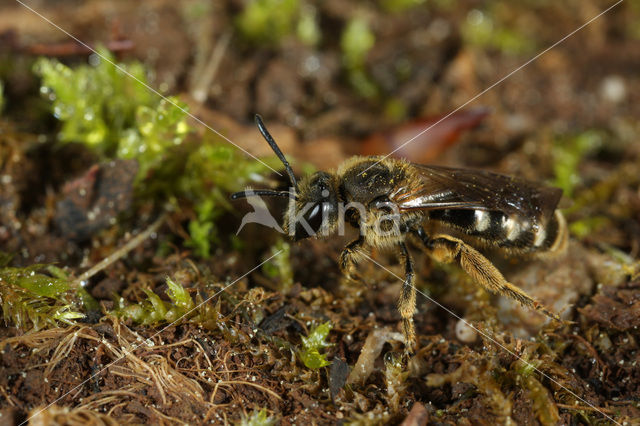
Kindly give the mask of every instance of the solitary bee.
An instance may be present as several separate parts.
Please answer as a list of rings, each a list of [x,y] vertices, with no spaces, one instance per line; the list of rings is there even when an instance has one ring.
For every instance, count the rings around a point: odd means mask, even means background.
[[[355,266],[368,248],[395,249],[404,264],[405,278],[398,304],[403,323],[404,335],[408,349],[413,348],[415,340],[413,321],[416,299],[414,264],[406,243],[411,237],[438,261],[447,263],[455,261],[479,284],[491,291],[511,297],[527,307],[538,310],[557,321],[559,317],[520,289],[509,283],[495,266],[471,245],[501,249],[508,254],[531,255],[559,253],[566,248],[568,238],[565,219],[557,207],[562,194],[562,190],[491,172],[415,164],[403,160],[375,156],[350,158],[333,172],[320,171],[305,177],[298,183],[288,162],[262,122],[260,116],[256,116],[256,123],[261,133],[285,167],[292,187],[288,191],[250,190],[232,194],[232,200],[255,195],[285,197],[290,200],[282,228],[296,241],[313,236],[325,236],[336,232],[346,222],[360,230],[360,236],[345,247],[340,257],[339,266],[348,278],[359,281]]]

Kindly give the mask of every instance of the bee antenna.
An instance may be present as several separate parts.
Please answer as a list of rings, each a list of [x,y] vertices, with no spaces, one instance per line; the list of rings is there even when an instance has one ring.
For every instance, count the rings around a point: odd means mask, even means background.
[[[289,163],[271,135],[266,128],[260,115],[256,113],[255,117],[255,121],[257,125],[259,130],[264,138],[281,161],[283,164],[291,182],[294,188],[298,187],[296,179],[292,169]]]
[[[288,191],[261,190],[247,190],[245,191],[237,192],[231,195],[231,200],[236,200],[241,198],[245,198],[253,196],[271,196],[278,197],[295,198],[295,195]]]

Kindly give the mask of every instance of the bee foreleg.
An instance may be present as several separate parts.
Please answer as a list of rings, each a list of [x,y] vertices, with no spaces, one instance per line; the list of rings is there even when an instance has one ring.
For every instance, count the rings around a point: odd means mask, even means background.
[[[403,321],[403,331],[405,340],[405,344],[408,352],[412,352],[415,344],[415,333],[413,319],[416,309],[416,290],[414,284],[415,279],[413,261],[405,243],[404,242],[399,244],[401,251],[401,258],[405,264],[405,278],[400,297],[398,301],[398,308]]]
[[[430,250],[433,257],[437,260],[444,263],[455,261],[459,263],[463,270],[469,274],[474,281],[489,290],[509,297],[516,300],[524,306],[537,310],[556,320],[561,321],[558,315],[548,310],[546,307],[519,288],[508,282],[500,272],[489,260],[476,250],[459,239],[446,235],[438,235],[429,241],[427,246]]]
[[[361,282],[362,279],[356,270],[357,262],[362,256],[361,250],[363,249],[364,239],[361,235],[359,238],[346,245],[340,256],[340,269],[347,278],[353,281]]]

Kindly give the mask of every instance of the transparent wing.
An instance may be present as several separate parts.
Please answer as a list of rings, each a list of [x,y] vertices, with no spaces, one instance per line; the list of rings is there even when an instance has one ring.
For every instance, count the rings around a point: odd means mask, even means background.
[[[493,211],[500,211],[508,215],[519,215],[545,221],[549,219],[555,210],[563,192],[557,188],[549,187],[521,179],[486,171],[411,164],[420,175],[421,183],[418,188],[401,188],[389,198],[402,210],[423,209],[475,209]]]

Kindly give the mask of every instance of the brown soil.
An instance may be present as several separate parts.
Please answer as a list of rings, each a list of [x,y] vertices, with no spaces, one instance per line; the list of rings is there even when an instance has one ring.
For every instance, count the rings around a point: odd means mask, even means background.
[[[572,324],[544,324],[543,317],[479,290],[459,269],[436,264],[415,250],[420,290],[415,321],[419,344],[415,355],[404,358],[396,302],[401,287],[394,275],[367,261],[359,266],[367,287],[343,280],[336,262],[346,239],[310,240],[291,246],[294,285],[287,291],[260,269],[246,276],[267,254],[277,236],[253,224],[240,234],[246,249],[238,250],[229,242],[246,208],[220,219],[223,241],[209,260],[196,257],[184,246],[185,226],[191,212],[171,212],[157,233],[89,280],[87,288],[103,307],[75,325],[32,331],[6,324],[0,327],[0,420],[8,424],[147,423],[236,423],[262,409],[280,424],[392,423],[399,424],[639,424],[640,414],[640,126],[640,58],[639,7],[627,0],[493,88],[464,109],[488,107],[489,115],[450,117],[446,135],[421,140],[425,153],[399,152],[414,161],[431,161],[461,167],[481,167],[540,181],[553,179],[556,146],[590,130],[599,133],[602,142],[581,159],[573,195],[566,205],[568,222],[593,225],[588,232],[574,232],[566,258],[495,262],[509,279],[564,315]],[[430,1],[406,12],[387,13],[379,2],[327,0],[314,6],[323,39],[313,48],[290,37],[267,48],[244,41],[232,24],[245,2],[109,2],[34,2],[35,9],[83,41],[111,46],[121,60],[140,59],[153,71],[152,85],[184,99],[198,117],[258,156],[270,153],[251,123],[253,114],[260,113],[287,154],[322,168],[334,167],[352,154],[390,152],[403,130],[428,127],[614,3],[605,1],[523,2]],[[132,164],[99,165],[95,155],[79,145],[55,145],[56,121],[43,111],[36,78],[29,69],[36,54],[50,54],[72,65],[86,62],[87,54],[59,31],[17,3],[0,5],[0,75],[8,105],[0,117],[0,251],[15,254],[12,267],[52,261],[75,277],[115,251],[159,216],[150,206],[131,204]],[[136,325],[107,314],[115,292],[131,303],[144,298],[143,287],[165,296],[165,277],[174,277],[196,296],[215,296],[206,303],[217,321],[153,326]],[[377,39],[363,66],[380,90],[377,97],[365,98],[349,84],[340,50],[340,34],[346,22],[357,16],[366,16]],[[296,355],[302,339],[315,324],[331,321],[326,357],[331,366],[308,369]],[[79,191],[96,191],[96,202],[114,208],[94,227],[73,220],[78,210],[88,209],[74,195]],[[475,44],[463,31],[479,19],[493,19],[494,32],[502,36],[490,46]],[[375,258],[399,275],[403,270],[392,255],[374,253]],[[224,52],[215,74],[206,65],[216,48]],[[510,39],[526,45],[514,53],[504,46]],[[388,112],[392,104],[405,110],[400,118]],[[483,333],[465,329],[459,318],[469,321]]]

